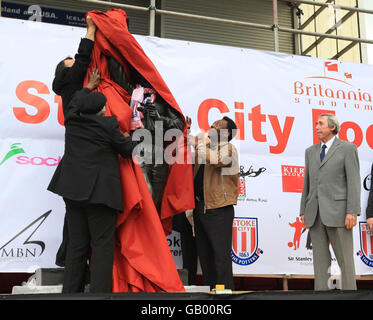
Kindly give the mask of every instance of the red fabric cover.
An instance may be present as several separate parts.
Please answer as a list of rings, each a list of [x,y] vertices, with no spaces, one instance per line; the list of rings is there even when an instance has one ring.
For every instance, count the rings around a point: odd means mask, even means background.
[[[170,166],[170,170],[162,201],[161,220],[155,207],[140,166],[130,159],[119,158],[120,174],[124,205],[123,214],[118,214],[116,234],[116,248],[114,257],[113,278],[113,292],[153,292],[157,291],[176,292],[181,292],[185,291],[180,279],[165,236],[173,230],[171,220],[173,215],[194,207],[193,184],[192,168],[190,164],[175,164]],[[85,81],[85,85],[88,81],[88,73],[96,67],[99,71],[101,78],[97,91],[104,93],[107,98],[106,113],[117,117],[122,132],[129,132],[132,111],[129,106],[130,96],[124,89],[110,79],[107,60],[106,56],[112,56],[128,71],[128,63],[137,70],[170,105],[182,114],[179,107],[167,86],[153,64],[127,29],[125,11],[118,9],[111,9],[105,13],[97,10],[88,12],[97,27],[91,63]],[[185,139],[179,139],[179,147],[184,147]],[[186,148],[183,148],[180,157],[186,158]]]

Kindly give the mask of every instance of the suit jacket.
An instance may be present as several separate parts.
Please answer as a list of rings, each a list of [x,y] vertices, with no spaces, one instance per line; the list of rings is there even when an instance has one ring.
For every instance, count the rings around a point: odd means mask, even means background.
[[[371,183],[370,190],[368,198],[368,202],[366,210],[366,219],[371,218],[373,218],[373,183]],[[371,171],[371,180],[373,177],[373,166],[372,164]]]
[[[88,68],[90,64],[91,60],[91,56],[94,44],[92,40],[86,38],[82,38],[78,50],[78,52],[75,56],[75,62],[72,67],[66,67],[56,75],[54,79],[52,84],[52,88],[54,92],[62,97],[63,111],[64,116],[66,117],[67,109],[75,92],[83,88],[83,82],[86,76]]]
[[[95,114],[80,114],[79,109],[82,100],[91,90],[84,88],[75,94],[68,108],[65,121],[65,150],[64,155],[54,174],[50,183],[47,189],[53,192],[71,200],[86,201],[93,203],[97,203],[104,204],[119,211],[123,211],[122,195],[119,174],[118,153],[124,157],[129,158],[132,156],[132,151],[136,144],[130,137],[125,138],[119,130],[118,123],[116,117],[109,117],[99,116]]]
[[[360,215],[361,208],[360,201],[361,186],[359,164],[357,149],[354,144],[336,138],[330,148],[322,162],[320,162],[321,143],[316,144],[306,149],[305,156],[305,173],[303,190],[301,199],[300,214],[305,214],[305,219],[306,227],[312,227],[316,218],[318,210],[322,221],[326,226],[333,227],[344,227],[346,213]]]

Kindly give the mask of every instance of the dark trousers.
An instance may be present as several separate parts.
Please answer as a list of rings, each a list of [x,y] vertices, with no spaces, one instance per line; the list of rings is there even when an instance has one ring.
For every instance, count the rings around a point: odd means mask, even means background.
[[[185,212],[173,216],[173,230],[180,232],[180,241],[181,245],[182,255],[183,268],[188,270],[188,285],[194,285],[195,283],[197,272],[197,266],[198,260],[196,244],[195,238],[193,234],[192,226],[191,225],[186,217]]]
[[[117,211],[102,204],[90,204],[86,202],[75,201],[64,199],[66,206],[66,219],[68,226],[68,235],[69,239],[67,247],[67,251],[64,275],[63,289],[62,293],[84,292],[86,273],[87,260],[90,256],[90,268],[91,272],[90,279],[90,292],[101,293],[112,291],[112,281],[114,246],[114,236],[117,217]]]
[[[232,227],[234,216],[234,207],[231,205],[224,207],[208,210],[204,213],[204,202],[197,202],[194,212],[194,221],[197,250],[200,261],[204,283],[205,285],[209,285],[211,289],[215,288],[216,284],[224,284],[226,289],[234,289],[233,283],[232,262],[231,254],[232,246]]]

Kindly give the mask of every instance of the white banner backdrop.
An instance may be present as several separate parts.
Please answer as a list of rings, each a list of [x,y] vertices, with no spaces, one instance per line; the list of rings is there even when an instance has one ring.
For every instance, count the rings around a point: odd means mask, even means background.
[[[354,228],[354,253],[357,274],[371,274],[373,270],[373,242],[365,227],[365,211],[370,183],[370,167],[373,160],[373,127],[372,122],[373,66],[333,61],[245,49],[139,36],[135,37],[158,69],[185,114],[193,118],[192,132],[197,132],[208,127],[213,121],[226,115],[236,120],[242,133],[233,141],[239,150],[241,171],[239,204],[235,207],[232,258],[235,274],[313,274],[311,244],[308,240],[308,232],[297,219],[304,172],[304,150],[314,142],[314,122],[320,112],[330,111],[336,114],[341,124],[340,138],[353,142],[358,146],[361,168],[362,192],[361,196],[362,214],[359,218],[359,226]],[[32,272],[39,267],[54,267],[55,255],[61,241],[63,220],[65,213],[63,199],[45,190],[63,153],[64,145],[64,128],[58,121],[58,99],[51,89],[55,66],[62,59],[75,54],[86,29],[0,18],[0,179],[1,183],[0,204],[0,272]],[[177,265],[181,268],[181,253],[178,233],[174,232],[168,239]]]

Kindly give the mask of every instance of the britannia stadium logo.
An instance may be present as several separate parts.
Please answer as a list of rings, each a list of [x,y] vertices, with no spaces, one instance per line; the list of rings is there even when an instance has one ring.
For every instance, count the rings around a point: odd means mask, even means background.
[[[232,257],[232,261],[237,264],[242,266],[249,265],[255,262],[260,256],[263,252],[258,246],[258,219],[256,218],[236,217],[233,222],[233,238]]]

